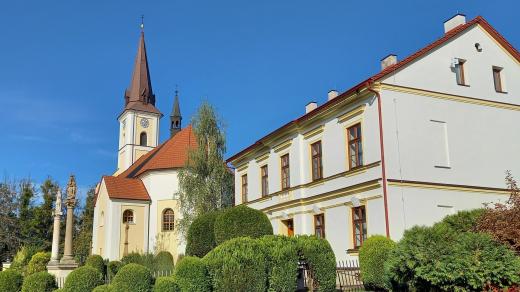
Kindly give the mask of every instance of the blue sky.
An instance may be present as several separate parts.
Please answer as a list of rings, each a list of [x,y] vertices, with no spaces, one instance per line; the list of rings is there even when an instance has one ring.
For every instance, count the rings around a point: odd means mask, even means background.
[[[175,84],[179,85],[182,114],[185,126],[202,100],[207,100],[216,107],[225,122],[228,141],[228,157],[285,123],[303,114],[305,104],[312,100],[322,104],[329,89],[345,90],[379,70],[379,60],[390,53],[396,53],[401,59],[443,35],[443,21],[458,12],[465,13],[469,19],[481,14],[516,47],[520,47],[520,34],[518,30],[518,1],[466,1],[360,1],[334,0],[199,1],[62,0],[58,1],[2,1],[0,23],[2,37],[0,48],[0,121],[3,130],[0,146],[0,171],[9,178],[31,177],[38,183],[50,175],[64,185],[69,174],[74,173],[82,189],[95,184],[103,174],[110,174],[115,170],[118,135],[117,115],[122,111],[124,89],[128,86],[138,41],[140,15],[145,14],[145,30],[152,81],[158,108],[167,116],[170,112]],[[161,124],[161,142],[168,137],[166,116]]]

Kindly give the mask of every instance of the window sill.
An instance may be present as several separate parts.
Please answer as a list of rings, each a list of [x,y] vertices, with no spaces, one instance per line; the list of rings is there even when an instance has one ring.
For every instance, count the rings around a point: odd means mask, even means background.
[[[470,87],[470,85],[468,84],[461,84],[457,83],[457,85],[465,87]]]
[[[346,253],[350,255],[357,255],[359,252],[359,248],[354,248],[356,249],[347,249]]]
[[[506,94],[509,92],[505,91],[495,91],[498,93],[502,94]]]
[[[445,169],[451,169],[451,167],[449,166],[441,166],[435,165],[434,168]]]

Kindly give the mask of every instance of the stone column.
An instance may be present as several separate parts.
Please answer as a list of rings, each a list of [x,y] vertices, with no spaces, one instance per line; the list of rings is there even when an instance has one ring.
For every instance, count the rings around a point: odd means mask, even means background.
[[[52,244],[51,259],[48,265],[54,265],[58,264],[59,260],[59,244],[60,230],[60,226],[62,211],[62,202],[61,191],[62,190],[58,189],[56,195],[56,200],[54,214],[54,220],[53,233]]]
[[[67,187],[67,198],[65,202],[67,209],[66,228],[65,241],[64,254],[60,262],[66,264],[74,264],[75,262],[72,252],[72,244],[73,220],[73,216],[74,208],[76,204],[76,191],[77,189],[75,179],[73,175],[71,175]]]

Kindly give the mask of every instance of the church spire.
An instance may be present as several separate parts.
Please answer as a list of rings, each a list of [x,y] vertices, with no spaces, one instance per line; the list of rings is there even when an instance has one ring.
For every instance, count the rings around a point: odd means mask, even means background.
[[[174,101],[171,114],[170,117],[170,131],[171,137],[172,137],[181,130],[182,124],[181,126],[182,118],[179,103],[178,90],[176,90],[175,93]]]

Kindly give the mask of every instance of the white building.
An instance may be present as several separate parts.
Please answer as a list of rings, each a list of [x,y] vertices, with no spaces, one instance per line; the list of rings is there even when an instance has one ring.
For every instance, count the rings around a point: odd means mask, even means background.
[[[398,241],[405,230],[415,225],[430,225],[457,211],[482,207],[484,203],[508,199],[504,181],[506,169],[520,176],[520,134],[515,125],[520,122],[520,53],[482,18],[478,17],[466,23],[465,16],[458,14],[444,23],[445,33],[441,38],[399,62],[394,54],[382,60],[380,72],[340,94],[335,91],[328,92],[328,101],[321,105],[310,103],[306,106],[306,114],[272,132],[227,160],[235,166],[235,190],[236,204],[244,204],[263,211],[269,216],[276,234],[317,234],[329,240],[338,260],[356,254],[357,249],[368,235],[381,234]]]
[[[130,87],[125,91],[124,108],[118,119],[120,125],[118,159],[118,169],[112,176],[103,176],[96,190],[92,247],[92,254],[98,254],[111,260],[117,260],[129,252],[153,252],[159,250],[166,250],[171,252],[176,260],[179,254],[184,254],[185,243],[175,224],[180,215],[179,203],[175,196],[178,191],[178,170],[185,166],[188,150],[196,145],[191,125],[181,130],[181,117],[178,98],[176,94],[170,120],[170,128],[171,138],[159,145],[159,121],[162,116],[161,112],[155,107],[155,96],[152,90],[143,32],[142,31]]]

